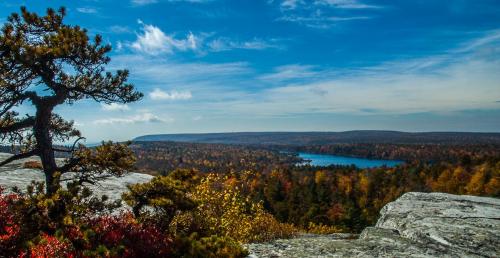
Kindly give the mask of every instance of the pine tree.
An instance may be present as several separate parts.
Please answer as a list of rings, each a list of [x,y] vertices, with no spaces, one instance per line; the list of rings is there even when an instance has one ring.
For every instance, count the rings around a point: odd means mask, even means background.
[[[39,155],[43,167],[47,194],[53,194],[60,186],[60,176],[69,171],[78,172],[79,182],[93,182],[97,179],[114,174],[119,174],[133,165],[132,153],[126,146],[109,142],[95,149],[88,149],[77,142],[83,138],[78,130],[74,128],[74,121],[67,121],[53,111],[56,106],[65,104],[71,105],[80,100],[91,99],[103,103],[127,103],[139,100],[142,96],[131,84],[127,83],[128,70],[120,70],[113,73],[104,70],[110,59],[107,55],[112,46],[103,44],[99,34],[91,41],[86,30],[77,26],[64,24],[65,9],[61,8],[57,11],[49,8],[44,16],[40,16],[22,7],[20,14],[14,13],[8,17],[0,32],[0,142],[21,146],[21,151],[0,163],[0,167],[15,160]],[[33,114],[21,115],[13,109],[27,103],[33,105],[37,111]],[[58,166],[54,153],[59,151],[67,152],[69,157],[63,165]],[[67,142],[75,139],[72,148],[57,148],[53,142]]]

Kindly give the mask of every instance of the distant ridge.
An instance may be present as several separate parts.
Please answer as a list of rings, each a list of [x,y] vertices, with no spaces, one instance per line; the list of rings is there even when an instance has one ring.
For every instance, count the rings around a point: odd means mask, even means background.
[[[343,143],[383,143],[406,144],[500,144],[500,133],[453,132],[423,132],[415,133],[395,131],[361,130],[356,131],[334,132],[243,132],[221,133],[181,134],[169,134],[147,135],[135,138],[134,141],[163,141],[205,143],[239,144],[246,145],[313,145]]]

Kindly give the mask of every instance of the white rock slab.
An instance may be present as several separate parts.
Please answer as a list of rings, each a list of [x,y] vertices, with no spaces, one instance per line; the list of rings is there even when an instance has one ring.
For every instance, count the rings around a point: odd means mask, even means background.
[[[24,162],[32,160],[40,160],[37,158],[28,158],[10,163],[9,165],[0,167],[0,185],[8,191],[16,186],[23,190],[33,181],[44,182],[44,175],[40,170],[32,169],[26,169],[22,168]],[[129,173],[121,177],[114,177],[103,180],[96,185],[88,185],[96,195],[107,195],[112,200],[117,200],[121,199],[121,194],[127,190],[126,186],[130,184],[141,183],[148,182],[152,177],[151,175],[136,173]],[[0,161],[7,158],[12,154],[0,153]],[[67,176],[72,176],[68,172]]]

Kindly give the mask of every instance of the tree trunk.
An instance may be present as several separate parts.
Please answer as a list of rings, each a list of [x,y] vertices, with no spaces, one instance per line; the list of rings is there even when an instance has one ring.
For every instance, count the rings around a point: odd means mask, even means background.
[[[36,119],[34,127],[34,133],[36,140],[39,154],[45,175],[46,191],[47,195],[51,195],[55,193],[59,187],[59,179],[56,175],[57,169],[52,143],[52,139],[50,133],[50,125],[52,114],[52,107],[47,107],[43,105],[37,105]]]

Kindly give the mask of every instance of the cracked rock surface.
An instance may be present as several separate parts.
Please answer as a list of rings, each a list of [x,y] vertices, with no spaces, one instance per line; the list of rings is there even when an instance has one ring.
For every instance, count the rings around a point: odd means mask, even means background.
[[[379,219],[375,226],[366,228],[357,239],[350,240],[352,235],[341,234],[325,235],[302,235],[293,239],[280,239],[267,243],[249,244],[250,257],[500,257],[500,200],[495,198],[453,195],[442,193],[422,193],[413,192],[405,194],[395,201],[388,204],[381,210]]]

